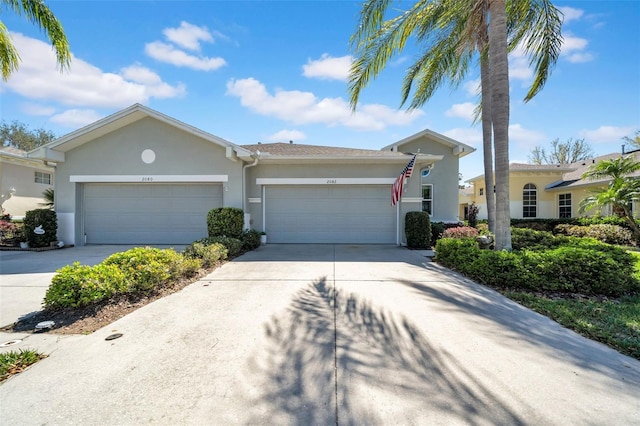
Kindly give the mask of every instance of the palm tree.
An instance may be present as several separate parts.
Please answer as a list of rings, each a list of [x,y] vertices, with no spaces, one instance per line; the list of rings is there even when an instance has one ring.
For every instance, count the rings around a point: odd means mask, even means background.
[[[454,88],[462,82],[476,53],[480,52],[483,107],[483,136],[486,189],[493,187],[492,171],[493,167],[491,144],[492,105],[487,100],[490,92],[489,62],[487,20],[489,8],[496,7],[493,0],[477,0],[473,2],[456,0],[423,0],[416,2],[413,7],[394,18],[385,21],[384,17],[392,0],[370,0],[365,2],[362,9],[360,26],[351,38],[356,57],[351,70],[349,91],[351,106],[355,109],[361,92],[366,85],[382,71],[391,57],[404,49],[410,36],[414,35],[420,45],[427,46],[423,54],[408,70],[403,81],[401,105],[414,93],[408,109],[418,108],[423,105],[447,79]],[[519,43],[532,59],[531,64],[535,65],[536,77],[525,99],[529,100],[542,88],[553,65],[558,58],[561,42],[560,29],[561,25],[560,12],[547,0],[512,0],[508,9],[504,1],[498,3],[497,12],[502,4],[509,19],[503,28],[509,49],[514,49]],[[510,248],[509,217],[502,214],[500,228],[507,229],[495,232],[500,235],[497,248]],[[506,144],[506,157],[504,149],[496,150],[496,155],[506,159],[508,168],[508,138],[503,138],[495,143]],[[497,98],[508,103],[508,71],[507,73],[507,97],[501,91]],[[492,205],[493,191],[487,190],[487,205]],[[508,212],[508,186],[507,182],[506,212]],[[508,131],[508,107],[507,103],[506,125]]]
[[[44,190],[42,194],[45,203],[41,203],[39,204],[47,208],[52,209],[54,208],[54,190],[53,188],[49,188],[45,190]]]
[[[45,32],[53,47],[56,53],[57,61],[61,69],[67,69],[71,60],[71,55],[67,39],[61,24],[51,11],[42,0],[0,0],[0,11],[5,8],[10,10],[19,15],[23,15],[32,23],[36,25]],[[6,26],[0,20],[0,64],[3,81],[7,81],[11,74],[19,68],[20,57],[12,42],[10,34]]]
[[[592,180],[609,180],[607,185],[590,191],[590,195],[580,202],[580,214],[596,208],[612,207],[614,211],[619,211],[632,230],[637,241],[640,241],[640,229],[633,217],[631,207],[634,200],[640,199],[640,177],[632,175],[640,170],[640,162],[635,160],[632,156],[622,156],[611,160],[604,160],[592,166],[583,174],[582,178]]]

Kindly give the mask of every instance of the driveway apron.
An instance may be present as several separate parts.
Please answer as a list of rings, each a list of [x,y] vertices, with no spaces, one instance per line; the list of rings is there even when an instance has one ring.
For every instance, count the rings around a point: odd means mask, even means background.
[[[227,263],[202,280],[177,293],[146,306],[88,336],[62,341],[49,357],[0,386],[0,424],[256,424],[327,425],[460,424],[640,424],[640,363],[597,343],[581,337],[551,321],[408,250],[391,246],[307,245],[267,245]],[[111,333],[123,333],[120,339],[105,341]]]

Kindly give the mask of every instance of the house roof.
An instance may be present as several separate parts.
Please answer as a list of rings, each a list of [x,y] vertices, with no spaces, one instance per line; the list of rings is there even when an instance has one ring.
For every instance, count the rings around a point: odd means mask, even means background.
[[[583,174],[592,166],[600,162],[601,161],[615,159],[620,157],[629,155],[633,156],[636,160],[640,160],[640,150],[636,150],[625,154],[619,153],[611,153],[570,164],[574,169],[564,174],[561,181],[548,185],[545,189],[550,190],[554,190],[598,184],[608,182],[609,179],[588,180],[582,178]],[[631,177],[640,177],[640,172],[636,172],[631,175]]]
[[[19,164],[46,169],[50,169],[51,167],[44,164],[41,160],[37,159],[28,158],[26,151],[12,147],[6,146],[0,148],[0,156],[3,157],[3,161],[7,161],[15,164]]]
[[[577,167],[571,164],[565,165],[556,164],[548,165],[542,165],[523,163],[510,163],[509,168],[510,172],[560,172],[565,173],[573,170]],[[484,173],[464,181],[467,182],[472,182],[484,177]]]
[[[261,161],[276,162],[286,160],[298,160],[319,161],[323,160],[338,161],[351,161],[355,160],[377,162],[408,162],[411,155],[399,152],[325,146],[288,143],[269,143],[264,144],[241,145],[242,147],[255,153],[260,153],[259,157]],[[417,163],[435,162],[443,158],[439,155],[420,154],[416,159]]]
[[[402,146],[415,141],[421,138],[425,137],[432,140],[449,147],[453,148],[454,155],[458,155],[460,157],[470,154],[476,151],[476,149],[470,146],[441,134],[427,129],[419,132],[384,147],[381,149],[387,151],[391,150],[400,151]]]
[[[231,148],[239,157],[247,160],[251,158],[250,152],[231,142],[201,130],[140,104],[135,104],[129,107],[119,111],[95,122],[63,136],[39,148],[28,153],[29,157],[35,158],[48,159],[52,161],[64,161],[64,153],[95,139],[147,117],[150,117],[167,124],[173,126],[213,143],[226,148]]]

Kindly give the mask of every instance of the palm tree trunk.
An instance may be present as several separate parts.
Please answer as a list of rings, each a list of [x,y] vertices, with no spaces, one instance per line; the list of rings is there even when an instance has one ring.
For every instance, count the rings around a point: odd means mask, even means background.
[[[491,101],[490,72],[488,58],[485,51],[488,43],[488,37],[486,24],[486,20],[483,20],[483,26],[478,30],[479,34],[479,38],[478,49],[480,53],[481,99],[481,117],[483,140],[484,175],[485,187],[485,194],[489,231],[495,233],[496,212],[494,186],[493,159],[492,121],[491,114]]]
[[[508,135],[509,119],[509,89],[507,49],[506,10],[505,0],[490,0],[489,7],[490,13],[489,36],[489,63],[491,83],[491,108],[495,149],[495,156],[496,212],[496,250],[511,250],[510,215],[509,182],[509,139]]]

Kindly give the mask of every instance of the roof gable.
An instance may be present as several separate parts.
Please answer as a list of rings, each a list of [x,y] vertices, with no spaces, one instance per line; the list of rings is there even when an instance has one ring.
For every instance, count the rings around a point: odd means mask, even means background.
[[[476,151],[476,149],[470,146],[441,134],[427,129],[419,132],[386,146],[381,149],[384,150],[395,150],[400,151],[402,146],[409,143],[414,142],[422,138],[426,138],[448,147],[452,148],[454,155],[458,155],[460,157],[470,154]]]
[[[144,118],[149,117],[196,136],[227,149],[227,157],[233,157],[237,156],[244,159],[251,159],[251,153],[245,149],[226,140],[201,130],[140,104],[135,104],[61,137],[28,153],[29,157],[35,158],[48,159],[52,161],[64,161],[64,153],[65,153],[95,139],[127,126]]]

